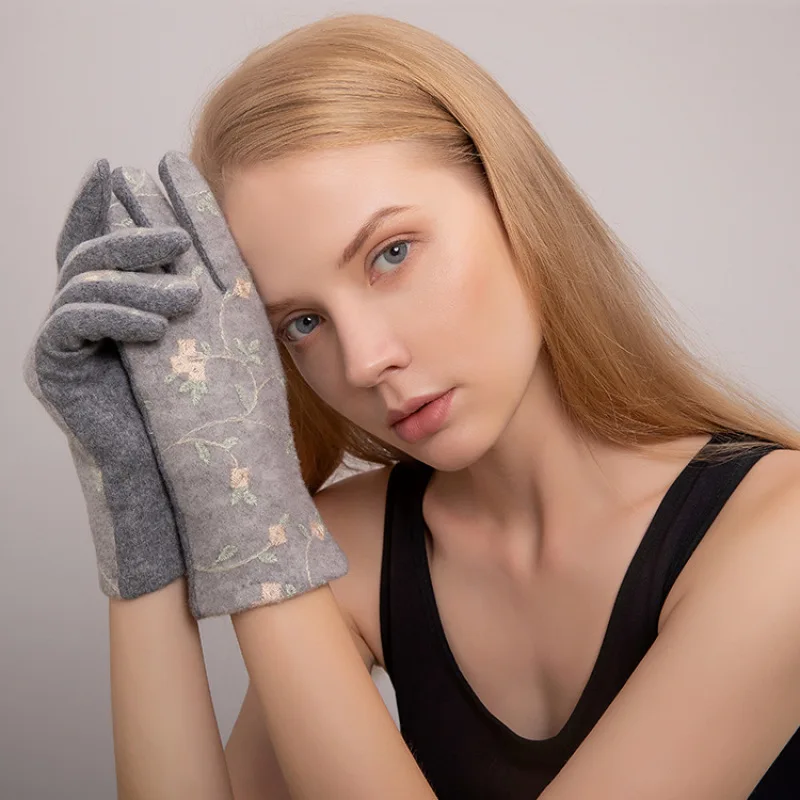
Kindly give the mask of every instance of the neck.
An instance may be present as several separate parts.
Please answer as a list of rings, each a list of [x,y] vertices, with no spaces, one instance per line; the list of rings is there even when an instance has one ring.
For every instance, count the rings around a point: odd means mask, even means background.
[[[453,547],[474,546],[476,553],[490,552],[520,574],[527,574],[546,564],[561,561],[600,532],[623,524],[640,512],[653,511],[672,481],[709,437],[697,436],[642,448],[622,448],[582,437],[561,409],[548,360],[540,358],[527,391],[511,420],[495,444],[477,462],[460,471],[434,473],[428,493],[445,523],[441,527]]]

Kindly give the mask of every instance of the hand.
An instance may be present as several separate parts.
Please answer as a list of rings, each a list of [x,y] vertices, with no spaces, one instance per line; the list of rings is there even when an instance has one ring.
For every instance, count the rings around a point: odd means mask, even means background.
[[[57,243],[58,280],[52,305],[28,352],[24,368],[26,383],[68,438],[86,504],[97,557],[100,588],[109,597],[130,599],[161,588],[186,573],[172,510],[139,408],[135,401],[115,342],[154,342],[164,335],[169,318],[186,312],[199,300],[199,290],[194,280],[166,275],[160,267],[191,247],[190,238],[179,228],[150,231],[125,227],[110,233],[111,179],[107,160],[98,160],[85,172]]]
[[[139,406],[143,411],[175,511],[186,560],[191,610],[197,618],[233,613],[256,606],[275,603],[309,591],[347,573],[346,557],[325,527],[302,479],[289,420],[284,377],[277,347],[264,308],[212,193],[187,156],[168,152],[158,168],[172,206],[148,173],[132,169],[117,169],[111,178],[114,192],[130,216],[116,220],[120,224],[135,224],[151,231],[171,230],[179,223],[191,237],[193,245],[172,262],[176,277],[198,281],[203,298],[188,314],[172,320],[162,339],[123,343],[121,350]]]

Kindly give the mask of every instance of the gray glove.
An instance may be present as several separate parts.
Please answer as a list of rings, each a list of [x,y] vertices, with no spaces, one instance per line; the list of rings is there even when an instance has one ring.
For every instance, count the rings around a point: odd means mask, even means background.
[[[196,618],[232,613],[256,606],[275,603],[320,586],[347,573],[347,558],[325,527],[304,484],[290,426],[284,376],[278,351],[266,313],[212,193],[189,159],[178,153],[167,153],[158,168],[170,201],[147,173],[132,169],[114,170],[112,188],[131,217],[117,221],[153,231],[171,231],[179,223],[190,235],[194,246],[174,259],[175,275],[184,280],[197,279],[203,298],[189,314],[171,320],[165,335],[149,342],[127,340],[120,348],[138,404],[143,413],[175,513],[187,568],[191,609]]]
[[[172,510],[140,410],[136,404],[115,342],[154,342],[163,336],[170,318],[188,311],[200,299],[197,284],[190,278],[167,275],[160,267],[191,247],[191,239],[180,229],[149,231],[123,225],[112,233],[109,220],[112,204],[111,180],[108,162],[100,159],[86,170],[57,243],[58,276],[55,297],[23,364],[26,384],[67,436],[85,499],[97,557],[100,588],[109,597],[133,598],[160,588],[186,573]]]

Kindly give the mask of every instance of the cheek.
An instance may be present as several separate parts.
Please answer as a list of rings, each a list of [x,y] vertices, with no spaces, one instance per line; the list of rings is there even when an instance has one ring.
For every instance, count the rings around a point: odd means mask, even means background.
[[[530,309],[512,262],[504,257],[498,257],[495,250],[483,263],[473,262],[454,286],[451,325],[451,334],[446,337],[453,351],[445,355],[447,364],[458,370],[452,374],[455,379],[473,380],[484,387],[487,397],[497,395],[504,398],[514,396],[527,385],[536,360],[541,338],[537,322]]]
[[[347,416],[346,407],[348,403],[348,389],[344,381],[343,371],[340,366],[340,360],[335,353],[323,352],[326,348],[322,346],[313,346],[307,354],[297,357],[292,356],[290,351],[290,357],[297,371],[303,379],[310,390],[315,394],[325,403],[343,415]]]
[[[297,371],[311,390],[325,399],[328,392],[327,385],[330,381],[330,378],[325,371],[314,366],[313,360],[306,357],[295,358],[289,350],[291,359]]]
[[[437,274],[436,279],[426,282],[425,291],[417,306],[420,310],[419,321],[425,326],[424,337],[435,332],[440,344],[450,343],[473,364],[476,357],[500,355],[501,350],[512,346],[516,337],[530,338],[531,322],[526,303],[512,265],[496,249],[484,248],[468,257],[452,258]]]

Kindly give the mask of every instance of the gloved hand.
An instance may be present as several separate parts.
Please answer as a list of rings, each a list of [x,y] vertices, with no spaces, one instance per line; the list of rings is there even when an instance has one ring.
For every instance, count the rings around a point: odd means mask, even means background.
[[[304,484],[290,426],[283,369],[266,312],[210,189],[189,159],[178,153],[167,153],[158,168],[170,201],[146,172],[127,168],[114,170],[112,189],[131,217],[115,221],[144,227],[146,231],[173,230],[177,223],[190,234],[193,246],[173,260],[176,278],[198,281],[203,298],[187,315],[172,319],[163,337],[149,341],[126,341],[120,348],[138,404],[143,413],[175,513],[186,562],[191,610],[196,618],[233,613],[256,606],[275,603],[320,586],[347,573],[347,558],[325,527]]]
[[[67,436],[85,500],[97,557],[100,588],[108,597],[133,598],[163,587],[186,572],[172,511],[145,426],[120,358],[116,342],[155,342],[166,332],[168,319],[187,312],[199,299],[198,285],[190,278],[166,275],[159,265],[168,264],[192,245],[189,236],[179,228],[150,231],[124,226],[111,232],[109,216],[112,203],[111,180],[108,161],[98,160],[84,174],[57,243],[58,273],[55,298],[24,360],[25,382]]]

